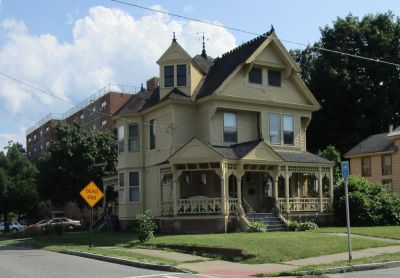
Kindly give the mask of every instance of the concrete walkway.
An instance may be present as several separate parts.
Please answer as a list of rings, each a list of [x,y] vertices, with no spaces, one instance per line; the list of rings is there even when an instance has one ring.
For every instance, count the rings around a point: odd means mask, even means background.
[[[174,260],[178,262],[178,267],[187,270],[201,274],[214,275],[241,276],[240,277],[261,274],[274,274],[286,271],[290,271],[303,266],[311,265],[328,264],[340,261],[345,261],[349,258],[347,252],[319,256],[303,259],[295,260],[279,263],[253,264],[248,264],[238,263],[220,260],[213,260],[208,258],[176,252],[170,252],[161,250],[145,249],[117,248],[111,247],[114,249],[132,252],[150,256],[164,258]],[[355,251],[353,251],[353,259],[365,258],[383,254],[396,253],[400,252],[400,245],[394,246],[371,248]],[[354,237],[361,237],[376,240],[380,240],[399,244],[400,240],[396,240],[358,235],[351,235]],[[342,236],[344,234],[334,234]]]

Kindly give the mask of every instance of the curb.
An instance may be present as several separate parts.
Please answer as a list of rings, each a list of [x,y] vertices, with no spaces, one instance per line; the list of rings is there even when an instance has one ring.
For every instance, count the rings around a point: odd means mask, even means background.
[[[64,250],[59,252],[59,253],[76,256],[92,259],[98,260],[111,263],[134,267],[152,270],[154,270],[172,272],[187,273],[191,273],[176,267],[169,265],[162,265],[147,263],[119,258],[100,255],[89,253],[77,251],[68,250]]]
[[[316,273],[328,274],[343,273],[349,272],[364,271],[382,269],[387,269],[391,268],[400,267],[400,261],[393,261],[389,262],[379,263],[364,264],[348,266],[339,267],[323,269],[319,270],[311,271],[306,271],[301,274],[305,275],[312,275]]]

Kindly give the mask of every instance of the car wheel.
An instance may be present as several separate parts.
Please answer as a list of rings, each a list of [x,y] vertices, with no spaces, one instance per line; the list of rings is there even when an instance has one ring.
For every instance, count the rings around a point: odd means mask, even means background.
[[[19,230],[16,228],[12,228],[12,232],[17,232]]]
[[[68,226],[68,230],[72,231],[74,228],[74,226],[70,225]]]

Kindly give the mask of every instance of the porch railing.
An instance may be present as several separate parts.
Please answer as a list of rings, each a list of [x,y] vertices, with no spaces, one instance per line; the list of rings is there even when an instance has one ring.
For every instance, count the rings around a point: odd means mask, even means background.
[[[289,198],[289,211],[298,211],[302,212],[313,211],[320,211],[320,206],[321,206],[319,198]],[[287,211],[286,198],[278,198],[277,201],[277,207],[278,207],[280,211]],[[323,198],[322,201],[322,211],[327,211],[329,206],[329,198]]]
[[[192,199],[179,199],[176,201],[177,215],[195,215],[218,214],[222,214],[222,207],[221,198],[194,198]],[[173,215],[173,200],[167,201],[161,201],[161,216],[168,216]],[[227,206],[229,213],[237,213],[238,200],[237,198],[229,198]]]

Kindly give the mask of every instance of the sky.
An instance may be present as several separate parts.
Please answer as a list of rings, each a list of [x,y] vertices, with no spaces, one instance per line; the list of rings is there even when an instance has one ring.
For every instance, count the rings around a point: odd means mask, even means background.
[[[158,76],[157,60],[171,43],[172,33],[175,32],[179,43],[193,56],[201,52],[200,34],[204,32],[207,39],[206,48],[209,55],[216,57],[242,43],[252,39],[254,35],[243,33],[140,9],[108,0],[34,0],[0,0],[0,72],[41,89],[68,101],[64,102],[0,75],[0,151],[11,140],[25,144],[25,131],[49,113],[56,113],[60,115],[72,107],[68,102],[76,104],[110,83],[138,86],[153,76]],[[320,38],[320,27],[331,25],[337,17],[343,17],[350,13],[360,17],[372,13],[393,11],[396,16],[400,16],[400,6],[397,0],[390,1],[356,0],[317,1],[313,0],[294,1],[282,0],[278,1],[260,0],[245,1],[233,0],[204,1],[185,0],[149,0],[122,0],[135,4],[261,34],[269,30],[272,23],[279,38],[304,44],[313,43]],[[288,49],[301,48],[299,44],[283,43]]]

